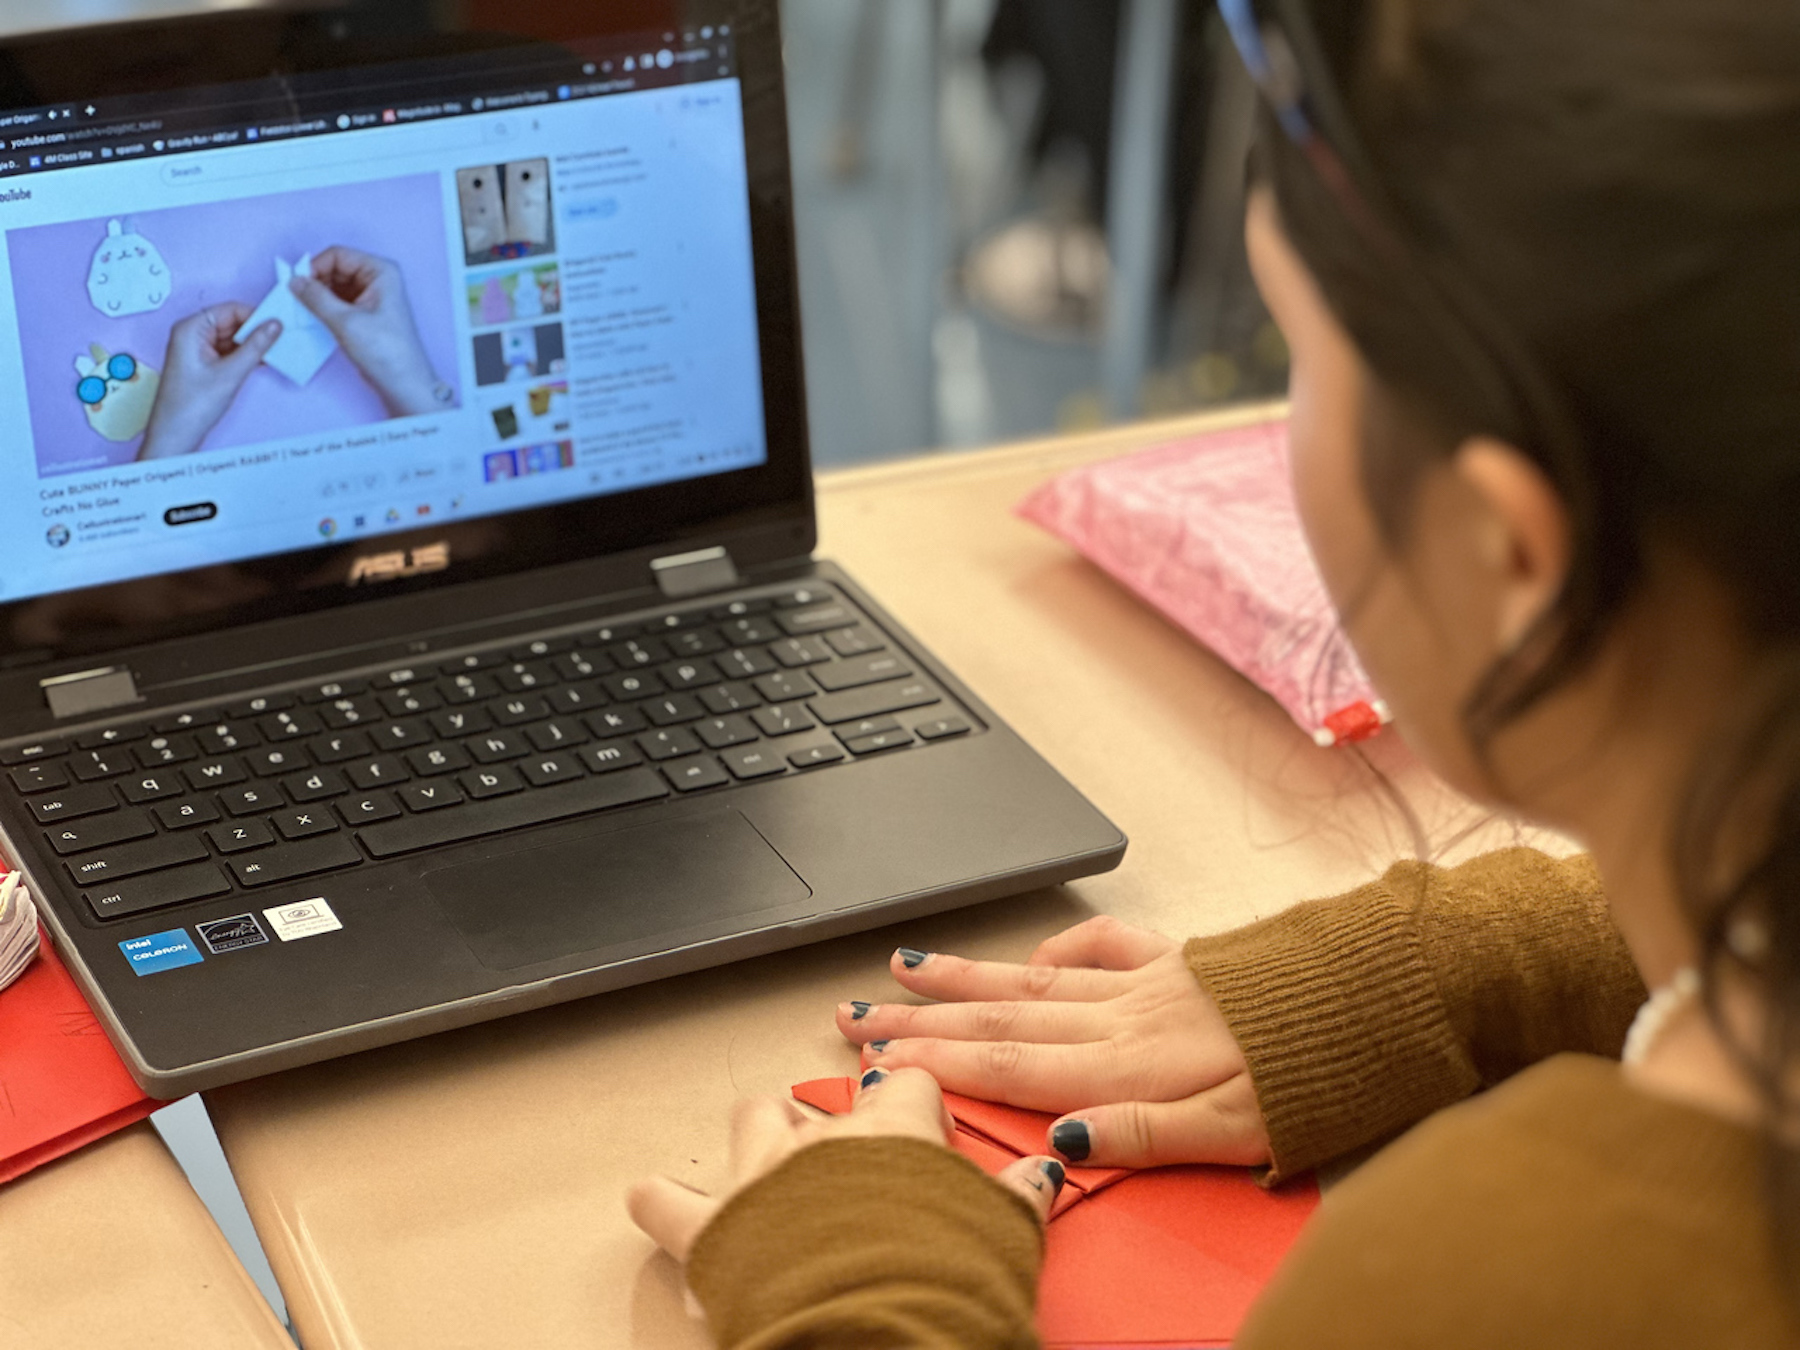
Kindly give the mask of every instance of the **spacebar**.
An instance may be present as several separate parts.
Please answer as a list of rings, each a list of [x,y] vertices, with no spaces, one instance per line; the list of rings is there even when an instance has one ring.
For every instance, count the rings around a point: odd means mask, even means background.
[[[641,768],[382,823],[362,829],[358,836],[374,857],[382,858],[471,838],[664,797],[670,791],[660,776],[648,769]]]

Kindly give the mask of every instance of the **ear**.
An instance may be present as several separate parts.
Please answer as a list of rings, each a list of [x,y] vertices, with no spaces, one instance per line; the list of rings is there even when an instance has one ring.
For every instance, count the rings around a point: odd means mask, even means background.
[[[1464,443],[1455,454],[1453,470],[1479,501],[1482,517],[1480,544],[1486,565],[1492,569],[1498,595],[1496,644],[1502,651],[1512,650],[1560,594],[1568,573],[1571,551],[1571,527],[1567,507],[1546,474],[1528,456],[1505,442],[1480,436]]]

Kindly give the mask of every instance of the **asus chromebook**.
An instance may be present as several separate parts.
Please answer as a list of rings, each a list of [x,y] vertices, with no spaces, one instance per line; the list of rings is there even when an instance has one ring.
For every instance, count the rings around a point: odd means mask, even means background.
[[[0,500],[0,829],[66,959],[140,1083],[162,1097],[1107,869],[1122,856],[1123,836],[840,569],[815,559],[776,3],[384,2],[255,10],[0,40]]]

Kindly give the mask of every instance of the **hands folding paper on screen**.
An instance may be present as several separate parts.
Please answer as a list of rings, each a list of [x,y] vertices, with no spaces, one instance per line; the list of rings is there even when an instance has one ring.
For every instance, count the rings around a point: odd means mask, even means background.
[[[273,288],[234,335],[234,340],[241,345],[260,325],[278,319],[282,325],[281,336],[265,356],[263,362],[298,386],[305,386],[316,376],[340,345],[328,327],[296,296],[290,285],[292,277],[312,277],[312,254],[305,254],[292,266],[279,258],[274,259],[277,279]]]
[[[1253,1300],[1275,1270],[1318,1203],[1318,1187],[1309,1179],[1271,1191],[1259,1188],[1243,1168],[1184,1166],[1143,1171],[1073,1167],[1051,1213],[1038,1306],[1038,1331],[1049,1350],[1083,1347],[1223,1346],[1229,1343]],[[957,1126],[951,1146],[991,1175],[1023,1155],[1042,1153],[1051,1115],[944,1094]],[[791,1089],[795,1099],[833,1114],[848,1112],[855,1087],[850,1078],[828,1078],[800,1084]]]

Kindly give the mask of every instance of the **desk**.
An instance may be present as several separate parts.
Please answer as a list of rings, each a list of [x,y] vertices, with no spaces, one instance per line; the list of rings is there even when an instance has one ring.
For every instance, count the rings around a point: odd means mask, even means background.
[[[39,1350],[294,1350],[290,1340],[151,1125],[145,1121],[26,1175],[0,1190],[0,1345]]]
[[[1065,548],[1009,513],[1029,488],[1068,466],[1248,418],[1238,413],[830,474],[820,479],[821,544],[1122,827],[1133,840],[1122,869],[1104,877],[289,1072],[208,1094],[208,1106],[307,1350],[539,1346],[705,1346],[708,1338],[685,1313],[679,1271],[630,1226],[620,1197],[631,1180],[658,1169],[706,1187],[721,1177],[729,1102],[856,1067],[856,1056],[831,1026],[837,1001],[893,997],[884,962],[896,944],[1020,960],[1039,939],[1100,910],[1176,934],[1223,930],[1307,896],[1349,887],[1397,857],[1498,843],[1478,813],[1432,782],[1390,737],[1355,752],[1318,750],[1269,700]]]

